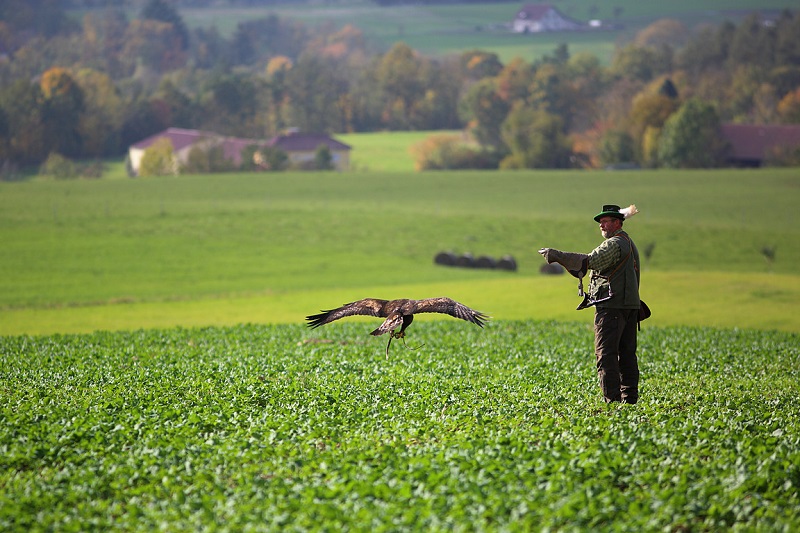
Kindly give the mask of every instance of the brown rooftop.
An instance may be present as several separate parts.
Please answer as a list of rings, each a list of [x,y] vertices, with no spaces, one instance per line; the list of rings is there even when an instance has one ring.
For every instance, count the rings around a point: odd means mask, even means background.
[[[730,155],[731,159],[743,161],[761,161],[768,156],[772,149],[780,147],[800,147],[800,125],[760,125],[738,124],[722,124],[721,129],[721,134],[730,144],[731,148]]]

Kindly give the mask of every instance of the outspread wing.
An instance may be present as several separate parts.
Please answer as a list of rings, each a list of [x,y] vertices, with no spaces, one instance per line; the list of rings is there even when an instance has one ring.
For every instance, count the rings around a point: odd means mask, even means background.
[[[435,298],[430,298],[416,301],[416,306],[415,313],[422,313],[431,312],[447,314],[452,316],[475,324],[482,327],[489,317],[483,313],[472,309],[458,302],[447,297],[439,297]]]
[[[308,326],[312,329],[345,317],[357,315],[366,315],[379,317],[387,315],[383,311],[384,306],[389,301],[377,299],[368,298],[345,304],[338,308],[330,310],[323,310],[321,313],[307,316]]]

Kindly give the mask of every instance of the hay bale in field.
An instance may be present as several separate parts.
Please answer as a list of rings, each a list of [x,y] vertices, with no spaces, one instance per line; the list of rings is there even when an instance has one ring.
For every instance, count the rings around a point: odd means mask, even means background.
[[[497,262],[495,259],[489,256],[483,255],[478,258],[475,263],[476,268],[491,269],[496,268]]]
[[[515,259],[510,255],[505,255],[498,261],[497,266],[498,269],[512,271],[517,271],[517,264]]]
[[[468,268],[475,268],[475,260],[474,256],[470,253],[464,253],[456,259],[456,266]]]
[[[434,259],[435,264],[449,266],[454,266],[457,258],[456,255],[450,252],[446,252],[442,251],[437,254]]]
[[[565,270],[564,267],[557,263],[553,263],[549,264],[543,264],[540,268],[540,273],[547,275],[557,275],[564,274]]]

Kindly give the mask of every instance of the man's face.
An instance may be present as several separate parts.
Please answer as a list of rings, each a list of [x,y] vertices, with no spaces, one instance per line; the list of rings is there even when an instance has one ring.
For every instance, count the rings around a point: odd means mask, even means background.
[[[621,221],[615,217],[607,216],[599,219],[599,226],[602,234],[604,238],[608,238],[614,234],[621,226]]]

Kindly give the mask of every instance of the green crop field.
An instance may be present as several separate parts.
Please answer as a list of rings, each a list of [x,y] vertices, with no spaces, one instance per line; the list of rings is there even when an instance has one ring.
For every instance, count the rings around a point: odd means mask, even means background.
[[[363,155],[356,172],[205,175],[152,179],[0,182],[0,518],[2,531],[184,531],[431,530],[793,531],[800,527],[800,312],[798,203],[800,179],[797,169],[686,171],[627,171],[413,172],[401,169],[408,136],[394,150],[384,137],[353,137],[347,142],[372,144],[382,156]],[[641,249],[653,248],[643,265],[642,293],[655,313],[640,332],[641,401],[635,406],[607,407],[602,402],[593,370],[591,311],[578,312],[575,279],[539,274],[541,245],[586,252],[602,239],[592,216],[606,202],[636,203],[642,212],[625,224]],[[303,316],[366,296],[416,298],[449,295],[493,317],[484,329],[451,318],[424,314],[385,355],[386,338],[368,336],[378,320],[358,317],[309,331]],[[516,257],[517,272],[435,266],[433,256],[442,251]]]
[[[540,531],[796,531],[800,526],[800,345],[797,334],[674,327],[645,327],[640,336],[641,402],[615,409],[601,404],[594,376],[590,329],[584,325],[543,321],[498,321],[481,330],[466,322],[414,322],[408,346],[394,345],[388,359],[366,334],[365,324],[345,323],[314,334],[298,324],[0,338],[0,528],[4,531]]]

